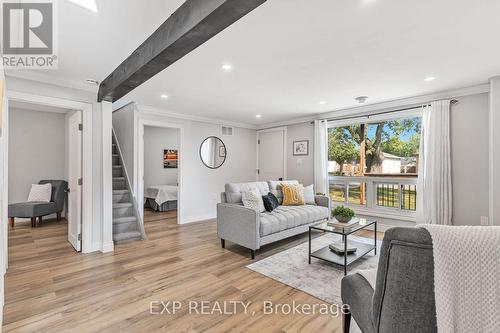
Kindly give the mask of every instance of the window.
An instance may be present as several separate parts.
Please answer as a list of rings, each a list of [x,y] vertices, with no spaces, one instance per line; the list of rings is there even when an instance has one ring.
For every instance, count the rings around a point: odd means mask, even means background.
[[[374,122],[359,123],[337,126],[333,122],[328,131],[328,169],[330,189],[330,197],[334,203],[363,207],[372,210],[383,210],[413,216],[416,210],[417,180],[421,126],[421,117],[414,116],[406,118],[391,119]]]

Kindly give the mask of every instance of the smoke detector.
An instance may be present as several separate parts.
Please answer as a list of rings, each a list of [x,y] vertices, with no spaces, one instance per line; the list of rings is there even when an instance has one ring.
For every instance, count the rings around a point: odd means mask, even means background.
[[[85,82],[90,85],[97,86],[99,85],[99,81],[98,81],[94,79],[88,78],[90,79],[86,79]]]
[[[355,99],[359,104],[363,104],[367,101],[368,97],[366,96],[358,96],[360,97],[356,97]]]

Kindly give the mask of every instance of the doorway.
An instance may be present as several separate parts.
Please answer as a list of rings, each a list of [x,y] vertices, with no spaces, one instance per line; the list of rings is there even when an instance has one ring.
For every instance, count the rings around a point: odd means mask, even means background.
[[[75,199],[81,203],[76,215],[81,219],[76,221],[73,230],[79,230],[79,234],[74,233],[72,238],[66,230],[64,234],[68,245],[84,253],[88,253],[98,250],[96,244],[92,241],[93,229],[93,195],[92,186],[93,182],[92,167],[93,163],[92,142],[92,114],[93,108],[92,104],[60,98],[15,91],[8,91],[7,96],[6,121],[9,122],[9,111],[11,107],[37,108],[41,112],[53,110],[58,110],[65,114],[65,123],[70,120],[70,115],[79,115],[80,121],[78,127],[80,131],[79,138],[80,155],[80,162],[74,164],[80,167],[80,178],[77,182],[81,190],[75,192],[81,199]],[[9,141],[9,127],[5,127],[5,139],[4,144],[6,155],[4,162],[4,176],[7,181],[15,166],[11,166],[11,171],[8,166],[11,153],[17,147]],[[8,219],[8,204],[12,202],[12,193],[9,193],[9,182],[5,181],[3,190],[5,199],[3,209],[3,218]],[[24,156],[32,156],[39,151],[30,146]],[[5,244],[9,243],[7,236],[9,226],[4,225]],[[69,177],[69,161],[65,163],[65,176]],[[63,140],[65,147],[70,144],[65,132]],[[31,158],[29,162],[33,165],[37,164],[37,158]],[[67,213],[69,200],[65,200],[66,207],[64,212]],[[6,260],[10,251],[8,246],[5,252]],[[39,137],[45,137],[48,133],[44,132]],[[76,242],[71,243],[71,239],[76,238]],[[68,223],[64,222],[64,226],[66,229]],[[35,228],[29,230],[44,230]],[[72,166],[70,170],[76,170]],[[21,200],[27,200],[24,196]],[[70,218],[71,222],[76,220]]]
[[[178,125],[140,119],[139,123],[138,162],[137,179],[138,183],[137,190],[137,194],[139,210],[145,224],[149,221],[157,220],[159,218],[175,219],[176,223],[179,223],[182,204],[181,200],[182,182],[182,126]]]
[[[281,127],[272,129],[259,131],[257,133],[257,155],[258,159],[257,166],[257,180],[263,181],[274,180],[282,180],[286,179],[287,174],[286,165],[286,127]]]
[[[76,251],[81,252],[82,196],[81,192],[82,164],[82,112],[58,107],[50,107],[32,103],[12,101],[9,104],[8,194],[8,213],[11,224],[10,232],[18,232],[17,228],[25,229],[36,238],[44,232],[37,230],[49,227],[67,229],[69,243]]]

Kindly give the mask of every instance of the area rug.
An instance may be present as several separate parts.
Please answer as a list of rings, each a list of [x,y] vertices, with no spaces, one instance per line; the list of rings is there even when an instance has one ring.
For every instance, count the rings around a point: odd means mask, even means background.
[[[246,267],[254,271],[302,291],[326,302],[333,304],[341,305],[341,280],[344,275],[342,266],[329,263],[320,259],[312,258],[311,264],[308,264],[308,241],[304,243],[261,260],[247,266]],[[375,256],[372,251],[364,257],[359,259],[348,267],[348,274],[357,270],[376,269],[378,262],[378,256]],[[333,234],[329,233],[312,240],[312,252],[341,239],[340,235]],[[373,244],[373,239],[354,236],[349,236],[348,239],[368,244]],[[379,240],[376,245],[379,251],[381,242]]]

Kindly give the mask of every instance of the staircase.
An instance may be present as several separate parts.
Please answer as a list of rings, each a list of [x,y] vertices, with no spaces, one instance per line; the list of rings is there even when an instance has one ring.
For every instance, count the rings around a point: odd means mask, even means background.
[[[138,212],[137,205],[132,194],[128,179],[126,170],[124,166],[120,150],[113,131],[112,149],[113,201],[113,240],[115,244],[121,244],[146,238],[142,221]]]

